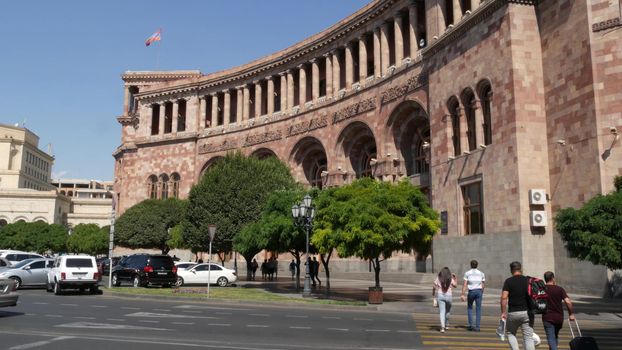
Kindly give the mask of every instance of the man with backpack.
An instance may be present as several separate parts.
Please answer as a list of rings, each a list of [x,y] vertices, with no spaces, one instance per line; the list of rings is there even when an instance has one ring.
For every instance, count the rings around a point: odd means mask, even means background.
[[[530,308],[529,283],[529,278],[522,275],[522,266],[520,262],[514,260],[510,265],[512,276],[504,281],[500,303],[501,309],[501,318],[506,321],[506,330],[508,333],[508,340],[512,350],[519,350],[519,345],[515,334],[520,326],[523,336],[524,350],[535,350],[535,346],[533,338],[533,329],[530,325],[528,312]]]
[[[542,319],[550,350],[557,350],[558,338],[559,332],[563,325],[564,315],[562,300],[566,305],[568,312],[570,321],[575,320],[572,303],[570,299],[563,288],[556,285],[555,274],[548,270],[544,275],[544,279],[546,283],[547,301],[547,311],[543,314]]]

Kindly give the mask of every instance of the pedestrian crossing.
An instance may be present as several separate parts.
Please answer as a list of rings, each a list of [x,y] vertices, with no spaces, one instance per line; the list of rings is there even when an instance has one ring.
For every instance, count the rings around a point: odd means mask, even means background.
[[[416,312],[413,316],[417,331],[420,336],[425,349],[492,349],[506,350],[510,348],[506,338],[503,343],[495,333],[499,320],[498,316],[482,316],[480,332],[472,332],[467,330],[468,321],[465,315],[452,315],[448,330],[444,333],[440,333],[440,323],[438,313],[426,313]],[[587,320],[579,320],[583,336],[590,336],[596,339],[600,349],[622,349],[622,319],[618,322]],[[566,321],[559,335],[559,350],[568,350],[570,341],[572,337]],[[535,349],[548,349],[546,338],[541,320],[537,316],[534,326],[535,333],[541,337],[541,344]],[[517,335],[519,339],[520,348],[523,349],[521,334],[520,330]]]

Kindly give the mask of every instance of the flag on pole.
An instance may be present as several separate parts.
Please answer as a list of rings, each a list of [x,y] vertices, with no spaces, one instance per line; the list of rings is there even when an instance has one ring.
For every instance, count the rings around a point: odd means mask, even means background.
[[[159,29],[149,37],[145,42],[145,44],[147,47],[151,45],[151,43],[155,42],[156,41],[160,41],[161,39],[161,29]]]

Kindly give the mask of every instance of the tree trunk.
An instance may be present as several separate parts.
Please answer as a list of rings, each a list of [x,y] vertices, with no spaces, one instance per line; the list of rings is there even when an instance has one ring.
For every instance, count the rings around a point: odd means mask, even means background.
[[[161,250],[163,255],[169,254],[168,253],[170,250],[170,248],[165,246],[166,247],[162,247]]]
[[[331,257],[332,251],[326,256],[324,254],[320,254],[320,259],[324,268],[325,272],[326,280],[326,295],[329,296],[330,294],[330,279],[329,262]]]
[[[247,263],[246,264],[247,271],[246,272],[246,277],[247,281],[253,280],[252,279],[252,268],[251,266],[252,262],[252,258],[256,255],[254,254],[250,255],[243,255]]]
[[[375,286],[376,288],[380,287],[380,281],[379,277],[380,273],[380,261],[378,257],[377,257],[372,260],[372,264],[374,269],[375,277]]]

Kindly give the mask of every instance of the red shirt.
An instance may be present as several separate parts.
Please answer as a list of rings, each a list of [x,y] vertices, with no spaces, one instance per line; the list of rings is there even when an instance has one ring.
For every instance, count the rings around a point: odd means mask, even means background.
[[[564,289],[556,285],[552,285],[546,284],[546,291],[548,296],[546,313],[542,317],[543,321],[556,324],[562,324],[564,319],[563,300],[568,297]]]

